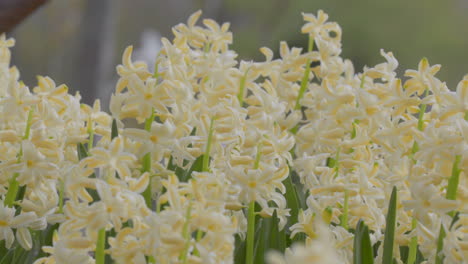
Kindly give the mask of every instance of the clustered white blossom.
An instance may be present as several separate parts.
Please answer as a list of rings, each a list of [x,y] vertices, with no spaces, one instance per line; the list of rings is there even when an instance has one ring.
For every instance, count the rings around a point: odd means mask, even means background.
[[[187,23],[174,26],[174,40],[162,39],[162,49],[155,61],[156,71],[150,73],[145,63],[132,61],[132,46],[126,49],[117,71],[120,77],[110,103],[111,115],[102,111],[98,100],[91,106],[80,104],[80,94],[70,95],[66,85],[56,85],[50,77],[38,77],[38,85],[31,90],[19,80],[19,69],[10,66],[10,49],[14,44],[13,40],[0,36],[0,239],[9,250],[16,242],[27,251],[33,247],[32,234],[46,231],[58,223],[51,244],[41,246],[46,256],[36,260],[36,264],[69,263],[95,263],[95,254],[100,232],[107,232],[108,246],[105,253],[117,263],[233,263],[236,237],[244,238],[247,229],[246,206],[256,201],[260,217],[272,217],[274,213],[279,219],[278,230],[285,230],[292,238],[302,233],[306,236],[305,244],[295,244],[283,255],[277,252],[266,255],[269,263],[353,263],[353,234],[350,230],[362,219],[370,227],[372,244],[383,241],[388,203],[393,185],[398,189],[397,221],[395,254],[399,256],[398,246],[408,246],[415,235],[421,252],[430,262],[435,258],[440,226],[446,233],[442,251],[448,264],[468,262],[468,110],[468,74],[453,91],[435,77],[440,65],[431,66],[426,59],[421,60],[417,70],[406,70],[404,81],[395,74],[398,63],[391,52],[380,51],[386,61],[357,74],[351,61],[341,58],[341,28],[320,10],[317,15],[302,14],[306,22],[301,31],[310,37],[309,51],[288,47],[287,42],[280,42],[279,59],[266,47],[259,49],[266,56],[263,62],[237,61],[235,52],[229,49],[233,37],[227,22],[221,25],[207,18],[197,25],[201,11],[190,16]],[[286,196],[286,183],[289,179],[306,200],[294,223]],[[447,188],[455,163],[461,172],[455,196],[447,199]],[[141,125],[132,129],[124,124],[132,118]],[[117,123],[118,136],[112,135],[112,119]],[[375,261],[382,261],[382,251],[380,247]],[[460,213],[454,221],[449,213],[455,211]],[[189,172],[183,178],[180,171]]]

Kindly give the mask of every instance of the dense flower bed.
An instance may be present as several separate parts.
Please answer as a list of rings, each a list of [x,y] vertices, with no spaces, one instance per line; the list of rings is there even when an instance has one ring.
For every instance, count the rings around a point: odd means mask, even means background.
[[[341,28],[320,10],[317,15],[305,14],[302,33],[309,35],[309,49],[290,48],[286,42],[280,43],[279,58],[267,47],[260,48],[265,62],[237,61],[235,51],[228,49],[233,40],[228,23],[220,25],[207,18],[197,25],[201,12],[194,13],[185,24],[175,25],[173,42],[162,38],[163,47],[155,62],[155,72],[149,72],[146,63],[131,61],[132,47],[125,49],[122,64],[116,68],[120,78],[110,102],[110,115],[102,111],[98,100],[91,106],[80,104],[80,94],[70,95],[66,85],[56,85],[50,77],[38,77],[38,85],[31,90],[19,80],[19,69],[10,66],[10,50],[15,41],[2,36],[0,40],[0,263],[213,263],[374,263],[468,263],[468,184],[466,174],[468,163],[468,75],[452,91],[434,76],[441,67],[422,59],[417,70],[406,70],[404,82],[395,73],[398,63],[392,53],[381,51],[385,62],[356,73],[351,61],[341,58]],[[135,119],[140,125],[138,129],[124,126],[127,119]]]

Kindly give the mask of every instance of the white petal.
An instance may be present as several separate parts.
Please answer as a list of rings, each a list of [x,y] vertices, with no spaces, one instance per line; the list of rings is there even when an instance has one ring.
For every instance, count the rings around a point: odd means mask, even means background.
[[[7,227],[8,228],[3,228],[3,236],[5,240],[5,247],[8,249],[10,249],[14,241],[14,235],[12,229]]]
[[[16,234],[17,240],[22,247],[27,250],[30,250],[32,247],[32,240],[31,235],[28,229],[23,227],[18,229],[17,230]]]

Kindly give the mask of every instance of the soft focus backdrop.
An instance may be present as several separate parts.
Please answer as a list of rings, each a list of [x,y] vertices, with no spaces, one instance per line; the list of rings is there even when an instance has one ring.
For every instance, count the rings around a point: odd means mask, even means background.
[[[58,84],[66,83],[72,91],[80,91],[84,102],[90,103],[96,98],[100,98],[105,109],[117,79],[115,67],[120,61],[125,46],[133,45],[137,52],[135,56],[152,64],[159,48],[161,35],[172,39],[171,27],[186,20],[190,14],[199,9],[204,10],[203,18],[212,18],[220,22],[230,22],[234,37],[233,49],[238,53],[240,59],[257,60],[264,59],[258,49],[262,46],[268,46],[277,52],[279,41],[285,40],[292,46],[306,47],[307,38],[299,32],[303,23],[301,12],[316,13],[321,8],[331,16],[329,20],[338,22],[343,30],[343,57],[353,60],[356,71],[361,71],[364,65],[374,65],[383,61],[378,50],[393,51],[400,64],[401,78],[404,69],[415,69],[421,57],[427,57],[431,64],[442,64],[442,69],[438,75],[453,90],[458,82],[468,71],[468,0],[394,0],[390,1],[344,0],[224,0],[51,0],[9,34],[18,40],[13,52],[13,63],[18,66],[27,85],[31,87],[36,86],[36,75],[46,75],[52,77]]]

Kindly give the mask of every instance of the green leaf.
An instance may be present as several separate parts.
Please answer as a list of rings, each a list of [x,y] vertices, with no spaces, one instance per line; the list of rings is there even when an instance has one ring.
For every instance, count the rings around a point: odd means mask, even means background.
[[[77,151],[79,160],[81,160],[89,156],[88,152],[87,152],[86,148],[82,143],[78,143],[77,146]]]
[[[459,216],[460,212],[456,212],[454,216],[450,225],[449,230],[452,230],[453,225],[459,220]]]
[[[185,171],[185,173],[181,179],[180,180],[184,182],[186,182],[191,178],[192,174],[192,172],[202,172],[203,170],[203,155],[201,155],[195,160],[189,170]]]
[[[254,257],[254,263],[257,264],[265,263],[265,254],[272,250],[276,250],[280,252],[284,252],[286,245],[286,236],[284,227],[280,232],[278,227],[279,221],[276,210],[275,210],[272,217],[265,218],[261,218],[256,221],[255,244]]]
[[[256,217],[255,212],[255,201],[251,201],[249,204],[247,218],[248,228],[247,226],[246,243],[246,256],[245,263],[248,264],[253,264],[254,259],[255,247],[254,249],[255,243],[255,220]]]
[[[269,236],[270,232],[271,222],[269,218],[260,218],[256,224],[255,240],[254,253],[254,263],[257,264],[263,264],[265,260],[265,252],[267,252],[268,251],[267,242],[269,240]]]
[[[271,223],[270,227],[268,243],[268,249],[272,249],[277,250],[283,253],[286,247],[286,239],[285,228],[283,228],[280,232],[279,229],[279,223],[280,219],[277,217],[277,213],[276,210],[275,210],[271,218],[266,219]]]
[[[12,260],[13,260],[14,250],[9,250],[6,255],[3,256],[0,260],[0,264],[8,264],[13,263]]]
[[[235,237],[235,241],[234,260],[234,264],[244,264],[246,256],[245,257],[246,249],[246,243],[245,238],[243,241],[240,237],[240,235],[236,235]]]
[[[359,220],[356,229],[354,241],[353,258],[353,264],[373,264],[374,260],[373,251],[370,239],[368,226],[362,221],[364,220]]]
[[[167,169],[173,171],[175,173],[179,180],[180,180],[185,177],[185,170],[173,163],[173,158],[174,157],[170,156],[168,164]]]
[[[443,264],[444,262],[444,257],[445,256],[441,255],[443,247],[443,241],[446,235],[445,229],[444,228],[442,224],[440,226],[439,238],[438,236],[436,255],[435,262],[435,264]]]
[[[397,188],[393,187],[389,204],[386,221],[386,225],[384,242],[383,247],[383,264],[392,264],[393,252],[394,242],[396,223],[396,216],[397,192]]]
[[[118,130],[117,123],[116,119],[113,119],[112,123],[111,132],[111,139],[115,139],[113,138],[118,137]]]
[[[334,158],[330,157],[328,157],[326,161],[326,166],[330,168],[334,168],[335,167],[337,162]]]
[[[287,178],[283,182],[286,188],[285,198],[286,198],[288,208],[292,209],[291,210],[290,213],[291,215],[289,219],[291,225],[292,224],[297,223],[298,219],[299,210],[301,207],[299,202],[299,198],[295,187],[292,181],[292,171]]]
[[[305,205],[306,198],[304,193],[301,188],[302,184],[298,180],[296,173],[290,168],[290,173],[288,177],[283,181],[286,189],[285,197],[287,202],[287,205],[290,210],[291,217],[289,217],[287,227],[289,227],[298,222],[298,217],[300,209],[306,209],[306,203]],[[291,240],[288,235],[286,239],[286,247],[289,247],[292,243],[297,242],[304,242],[307,236],[303,233],[297,233]],[[285,232],[289,235],[291,232]]]
[[[108,231],[106,231],[105,249],[109,249],[111,247],[109,243],[109,238],[115,238],[117,234],[117,233],[114,228],[113,228]],[[109,254],[105,254],[105,259],[104,263],[107,264],[114,264],[115,262]],[[123,224],[124,227],[125,223],[128,227],[130,224],[134,225],[132,224],[134,223],[128,223],[131,222],[130,220]]]

